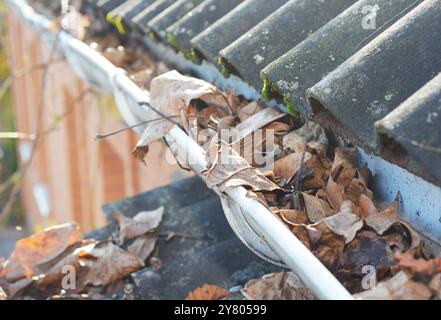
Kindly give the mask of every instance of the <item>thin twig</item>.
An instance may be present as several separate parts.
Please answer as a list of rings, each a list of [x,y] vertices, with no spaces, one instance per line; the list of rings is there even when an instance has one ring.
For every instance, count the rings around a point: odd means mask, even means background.
[[[167,116],[160,111],[153,107],[147,102],[141,101],[143,102],[138,102],[138,105],[141,106],[145,106],[147,107],[156,113],[164,119],[169,121],[175,125],[180,126],[180,124],[178,122],[168,118],[168,116]]]
[[[96,134],[95,140],[103,139],[132,129],[157,121],[164,120],[164,116],[160,118],[158,118],[144,121],[140,123],[124,128],[104,134]],[[176,115],[174,116],[166,116],[165,118],[168,119],[173,118],[177,118],[181,116]]]

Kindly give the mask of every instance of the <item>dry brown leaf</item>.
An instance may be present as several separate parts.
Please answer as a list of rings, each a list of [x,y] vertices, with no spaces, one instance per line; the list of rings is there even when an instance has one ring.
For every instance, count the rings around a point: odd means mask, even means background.
[[[368,226],[375,230],[379,235],[382,235],[394,225],[398,220],[398,201],[395,201],[392,206],[380,212],[375,211],[364,219]]]
[[[274,273],[263,276],[261,279],[254,279],[248,282],[242,290],[242,294],[249,300],[313,300],[315,299],[311,292],[293,272],[282,272],[280,273]]]
[[[49,228],[39,233],[17,241],[15,250],[11,255],[5,266],[7,272],[6,276],[9,281],[14,281],[21,278],[34,276],[37,267],[54,259],[65,251],[68,247],[81,241],[82,235],[77,224],[70,223]]]
[[[309,218],[309,220],[315,223],[319,222],[324,219],[335,214],[335,210],[332,209],[327,202],[323,200],[310,195],[303,192],[303,197],[306,209],[306,212]]]
[[[284,222],[292,226],[297,226],[309,223],[308,218],[308,217],[305,212],[301,211],[294,210],[288,209],[281,209],[274,211],[274,212],[279,215]]]
[[[300,153],[292,153],[283,158],[276,161],[274,165],[274,169],[273,170],[275,177],[283,179],[282,183],[289,180],[297,174],[300,164],[302,156]],[[305,153],[305,161],[308,161],[311,157],[311,153]]]
[[[356,176],[359,162],[359,158],[355,149],[343,148],[337,148],[335,151],[335,155],[333,164],[332,169],[332,177],[334,181],[338,184],[344,185],[346,188],[350,184],[354,177]]]
[[[144,263],[139,258],[109,242],[98,244],[89,252],[91,253],[81,255],[80,260],[80,265],[89,269],[85,278],[85,284],[89,284],[95,286],[103,286],[125,277],[144,266]]]
[[[158,227],[162,220],[164,212],[164,206],[157,209],[150,211],[144,211],[139,213],[132,218],[125,217],[125,216],[119,213],[115,217],[119,223],[120,227],[120,242],[122,245],[126,241],[145,234],[146,233],[154,230]]]
[[[322,162],[316,155],[312,155],[309,159],[305,159],[305,166],[312,175],[312,177],[307,177],[303,183],[304,188],[309,190],[316,189],[320,189],[325,187],[327,179],[329,178],[329,171],[323,167]]]
[[[174,70],[157,77],[150,82],[150,105],[162,114],[166,116],[174,116],[182,114],[182,110],[186,114],[191,101],[195,99],[200,99],[209,105],[216,107],[222,115],[227,115],[231,114],[226,96],[215,87],[209,83],[202,80],[182,75]],[[146,128],[134,151],[138,159],[145,155],[146,148],[142,149],[141,148],[149,145],[153,142],[165,136],[174,125],[173,123],[166,119],[155,121],[149,123]],[[143,120],[153,120],[158,118],[159,114],[150,108],[146,110],[146,118]]]
[[[261,105],[257,102],[253,101],[239,110],[238,112],[238,116],[241,122],[245,121],[247,119],[257,113],[261,111],[262,109]]]
[[[350,201],[346,201],[342,204],[340,212],[334,215],[323,220],[323,223],[331,230],[335,233],[339,235],[344,237],[346,245],[350,242],[355,238],[356,234],[363,226],[363,220],[355,214],[352,213],[353,205]]]
[[[86,285],[79,279],[83,271],[80,262],[80,257],[89,254],[93,249],[96,243],[92,240],[83,240],[83,241],[70,247],[58,257],[50,262],[39,266],[37,270],[38,274],[34,278],[39,290],[44,290],[49,286],[60,287],[61,291],[61,279],[67,275],[62,270],[67,266],[71,266],[77,271],[77,285],[74,291],[79,292]]]
[[[282,135],[286,135],[292,128],[292,126],[283,122],[276,121],[269,124],[264,127],[265,130],[273,130],[275,135],[275,136]]]
[[[432,296],[432,291],[426,286],[420,283],[418,283],[410,279],[408,275],[404,272],[400,272],[392,278],[386,281],[379,283],[375,289],[367,291],[354,295],[354,298],[364,300],[429,300]]]
[[[284,150],[288,151],[290,150],[299,153],[303,152],[304,146],[304,137],[308,137],[308,141],[309,141],[307,150],[310,149],[315,149],[316,146],[320,146],[325,151],[328,144],[328,140],[324,131],[322,127],[319,125],[310,121],[309,121],[307,126],[306,124],[302,127],[284,136],[282,144]]]
[[[345,199],[344,198],[344,193],[345,189],[343,185],[338,184],[333,180],[332,176],[330,176],[326,187],[328,200],[331,205],[335,210],[339,211],[341,206]]]
[[[187,298],[185,299],[190,300],[218,300],[226,297],[230,295],[229,291],[225,289],[215,285],[206,284],[201,287],[196,289],[188,294]]]
[[[243,139],[257,130],[287,115],[273,108],[265,108],[247,119],[236,126],[237,134],[235,137],[237,141]]]
[[[413,255],[406,253],[402,254],[397,252],[396,258],[400,267],[413,273],[422,273],[431,276],[437,273],[441,273],[441,258],[437,258],[429,260],[421,259],[415,259]]]
[[[206,171],[207,186],[210,188],[218,187],[221,192],[223,192],[231,188],[242,186],[250,187],[254,191],[273,191],[281,188],[264,176],[260,171],[252,166],[234,150],[225,143],[221,143],[221,147],[216,146],[216,151],[208,154],[209,159],[208,163],[212,166]]]
[[[306,227],[307,226],[302,225],[298,225],[291,228],[292,233],[296,236],[299,241],[303,243],[304,246],[310,250],[311,250],[312,246],[312,242],[310,238],[309,233]]]
[[[345,200],[349,200],[354,203],[358,202],[361,195],[363,194],[370,198],[372,198],[373,194],[364,184],[363,182],[356,178],[354,178],[345,189],[344,198]]]
[[[358,203],[361,210],[361,215],[363,219],[366,219],[368,216],[375,215],[378,211],[373,202],[371,198],[370,198],[364,194],[361,194],[358,200]]]
[[[146,261],[146,260],[151,254],[154,251],[157,239],[157,235],[145,235],[143,236],[138,238],[134,240],[132,244],[128,246],[127,251],[132,254],[136,256],[142,261]]]

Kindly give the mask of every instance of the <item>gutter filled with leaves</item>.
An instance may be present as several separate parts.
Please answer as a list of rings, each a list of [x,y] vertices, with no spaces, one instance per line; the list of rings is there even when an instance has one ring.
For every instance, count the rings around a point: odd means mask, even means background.
[[[150,93],[137,86],[125,73],[87,45],[64,32],[60,32],[57,48],[59,54],[65,57],[71,67],[83,80],[113,93],[121,114],[129,126],[136,126],[136,131],[143,134],[133,154],[142,161],[151,142],[165,138],[177,159],[189,166],[221,197],[226,216],[237,235],[251,250],[268,261],[291,268],[319,299],[353,299],[350,293],[357,293],[364,290],[365,266],[372,266],[378,280],[383,281],[376,290],[363,292],[357,298],[434,298],[439,295],[439,281],[441,269],[438,260],[428,260],[423,254],[419,237],[408,224],[398,218],[398,201],[383,207],[374,204],[372,191],[368,187],[371,174],[368,167],[360,167],[356,149],[336,149],[334,155],[330,157],[327,139],[321,128],[311,124],[307,127],[274,109],[264,108],[257,103],[239,99],[231,93],[221,91],[205,81],[183,76],[174,70],[154,79],[150,85]],[[10,0],[9,2],[36,31],[49,43],[56,41],[48,20],[37,14],[22,0]],[[263,136],[259,144],[261,155],[275,160],[272,164],[248,162],[247,151],[255,152],[255,148],[247,149],[246,140],[257,132]],[[219,134],[226,129],[235,131],[234,139],[227,139]],[[270,148],[268,144],[270,135],[275,144]],[[160,117],[159,121],[145,122]],[[398,282],[401,290],[395,290]]]

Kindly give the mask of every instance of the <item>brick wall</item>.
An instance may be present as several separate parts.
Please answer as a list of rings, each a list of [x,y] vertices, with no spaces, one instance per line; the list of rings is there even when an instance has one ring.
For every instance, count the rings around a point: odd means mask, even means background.
[[[98,141],[93,140],[96,133],[109,132],[125,126],[116,110],[112,98],[91,93],[80,99],[88,87],[73,74],[65,63],[58,59],[49,69],[47,85],[44,96],[43,130],[47,130],[23,182],[21,195],[29,226],[35,230],[48,225],[75,220],[87,231],[105,224],[105,219],[101,209],[102,204],[144,192],[169,183],[185,176],[176,165],[164,163],[166,148],[160,141],[152,147],[147,160],[147,167],[136,161],[131,155],[131,151],[137,140],[136,134],[129,132]],[[9,35],[12,54],[11,68],[14,73],[48,61],[49,51],[23,22],[12,14],[9,18]],[[16,123],[18,132],[35,133],[41,90],[42,70],[35,70],[14,81],[13,90],[13,97],[16,110]],[[28,157],[31,143],[27,141],[18,141],[19,158],[23,161]]]

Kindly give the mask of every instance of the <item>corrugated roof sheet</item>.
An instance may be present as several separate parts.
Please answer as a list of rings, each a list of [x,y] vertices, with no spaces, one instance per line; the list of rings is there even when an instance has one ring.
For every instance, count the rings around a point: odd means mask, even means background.
[[[203,0],[156,1],[140,10],[140,1],[126,1],[108,0],[96,2],[103,12],[132,12],[131,21],[122,20],[126,25],[137,24],[143,35],[155,34],[157,40],[174,46],[195,62],[205,59],[223,69],[225,77],[230,73],[238,75],[244,81],[263,93],[264,97],[276,98],[293,110],[308,112],[312,118],[368,150],[379,153],[433,182],[441,185],[441,174],[436,165],[440,161],[441,132],[436,99],[441,90],[438,82],[430,82],[441,70],[441,0],[295,0]]]

